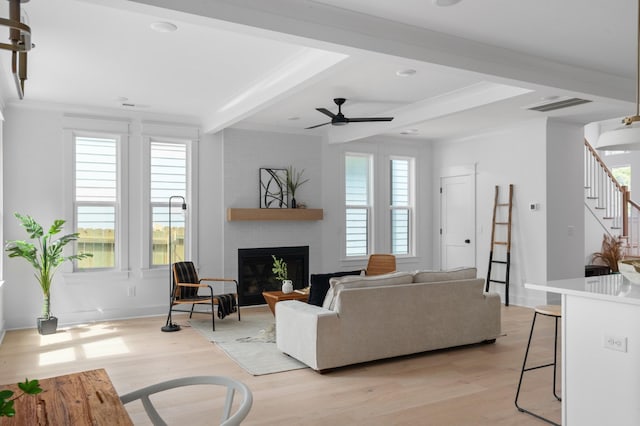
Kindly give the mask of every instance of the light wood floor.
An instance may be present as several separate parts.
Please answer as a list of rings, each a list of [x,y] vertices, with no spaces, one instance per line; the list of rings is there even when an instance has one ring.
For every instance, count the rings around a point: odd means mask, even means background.
[[[246,383],[252,390],[254,403],[245,425],[541,425],[545,423],[517,411],[513,402],[533,312],[530,308],[503,307],[502,328],[504,335],[491,345],[484,344],[405,357],[348,367],[321,374],[308,369],[255,377],[248,374],[213,344],[206,341],[196,330],[186,327],[185,317],[176,317],[183,330],[172,334],[159,331],[165,319],[158,317],[96,323],[69,329],[50,336],[39,336],[35,330],[9,331],[0,347],[0,383],[13,383],[29,378],[42,378],[96,368],[105,368],[119,394],[170,378],[192,375],[227,375]],[[216,424],[218,413],[212,418],[211,408],[217,405],[217,395],[203,396],[204,388],[196,387],[194,391],[181,391],[158,399],[169,424]],[[560,406],[551,393],[552,369],[546,368],[525,374],[521,404],[559,422]],[[548,362],[552,357],[553,320],[543,317],[538,321],[530,358],[532,364]],[[140,406],[133,402],[127,408],[136,424],[147,424]],[[248,316],[267,307],[243,308],[243,316]]]

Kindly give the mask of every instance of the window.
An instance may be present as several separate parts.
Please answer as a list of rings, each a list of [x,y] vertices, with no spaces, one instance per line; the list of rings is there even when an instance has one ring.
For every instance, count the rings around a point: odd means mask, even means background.
[[[171,262],[185,260],[185,244],[186,212],[181,209],[187,193],[187,144],[180,142],[164,142],[152,140],[150,146],[150,187],[151,219],[151,266],[167,265]],[[171,245],[171,259],[169,259],[169,241]],[[169,235],[169,225],[171,225],[171,235]]]
[[[627,186],[627,190],[631,190],[630,186],[631,184],[631,165],[624,165],[626,166],[621,166],[611,167],[611,171],[613,175],[620,185]]]
[[[412,198],[412,160],[405,158],[392,158],[390,161],[390,223],[391,253],[397,255],[403,255],[410,254],[411,250]]]
[[[74,174],[75,218],[76,230],[79,234],[77,245],[78,252],[92,253],[94,256],[77,261],[76,269],[103,269],[116,267],[117,204],[118,198],[118,152],[117,147],[118,139],[111,137],[75,136],[74,141],[75,160],[74,165]]]
[[[367,155],[353,154],[346,154],[345,159],[345,216],[346,256],[367,256],[369,253],[370,237],[369,239],[371,218],[370,219],[371,205],[370,185],[371,167],[371,156]]]

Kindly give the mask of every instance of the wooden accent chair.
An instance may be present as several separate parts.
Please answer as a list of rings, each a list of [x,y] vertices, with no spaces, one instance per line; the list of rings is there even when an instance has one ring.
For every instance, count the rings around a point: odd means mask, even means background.
[[[202,313],[211,314],[212,318],[212,328],[215,332],[215,311],[214,306],[218,305],[218,315],[221,319],[228,314],[237,311],[238,318],[239,322],[241,318],[238,300],[238,285],[236,279],[224,278],[199,278],[194,264],[190,261],[178,262],[173,264],[174,289],[172,294],[171,311],[184,312],[189,312],[191,318],[196,304],[206,304],[211,306],[211,312],[204,312],[196,311],[196,313]],[[235,292],[226,294],[214,294],[212,286],[208,284],[202,284],[203,281],[216,282],[221,283],[230,282],[234,284]],[[174,306],[178,306],[184,304],[191,304],[191,310],[176,309]],[[207,294],[199,294],[199,289],[208,289]]]
[[[396,271],[396,259],[395,255],[391,254],[370,254],[367,266],[365,270],[365,275],[369,276],[372,275],[379,275],[387,273]]]

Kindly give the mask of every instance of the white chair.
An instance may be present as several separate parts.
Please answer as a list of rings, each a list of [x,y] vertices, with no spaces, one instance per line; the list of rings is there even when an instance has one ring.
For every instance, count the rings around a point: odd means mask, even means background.
[[[150,400],[150,395],[163,391],[179,387],[194,385],[219,385],[227,387],[226,399],[220,425],[227,426],[231,426],[240,425],[241,421],[247,416],[251,408],[253,400],[252,394],[249,388],[243,383],[227,377],[217,376],[194,376],[175,379],[148,386],[121,396],[120,398],[123,404],[125,404],[140,399],[146,412],[154,426],[160,425],[165,426],[167,425],[160,416]],[[241,393],[243,399],[241,404],[232,416],[231,413],[235,392]]]

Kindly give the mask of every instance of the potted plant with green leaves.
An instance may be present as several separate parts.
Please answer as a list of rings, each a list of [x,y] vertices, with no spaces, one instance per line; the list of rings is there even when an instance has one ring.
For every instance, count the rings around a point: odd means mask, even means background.
[[[287,170],[287,178],[286,182],[287,190],[289,194],[290,198],[290,208],[297,208],[297,202],[295,196],[297,189],[302,185],[308,181],[308,179],[302,179],[304,172],[304,168],[300,171],[296,171],[291,165]]]
[[[286,262],[281,258],[277,258],[272,254],[273,264],[272,271],[278,280],[282,282],[282,292],[286,294],[293,292],[293,285],[292,280],[288,279],[288,271]]]
[[[82,253],[65,256],[63,252],[65,246],[78,238],[79,233],[66,234],[54,240],[54,236],[61,232],[65,221],[60,219],[55,220],[46,233],[43,227],[34,220],[32,216],[15,213],[16,217],[29,236],[30,241],[20,240],[8,241],[4,249],[8,252],[8,258],[22,258],[29,262],[35,270],[35,276],[40,285],[43,295],[42,316],[37,319],[38,330],[39,334],[51,334],[56,332],[57,326],[57,318],[51,315],[50,304],[50,291],[54,274],[65,261],[78,260],[93,256],[89,253]]]

